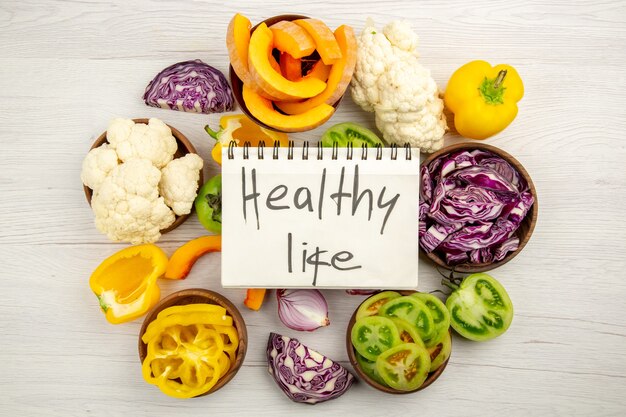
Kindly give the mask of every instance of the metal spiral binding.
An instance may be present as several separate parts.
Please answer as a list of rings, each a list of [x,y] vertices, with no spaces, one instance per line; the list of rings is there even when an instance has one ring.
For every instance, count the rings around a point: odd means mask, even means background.
[[[289,140],[288,144],[287,155],[287,160],[293,160],[295,144],[294,140]],[[251,141],[245,141],[242,147],[243,149],[242,157],[246,160],[250,159],[249,152],[251,145]],[[264,159],[265,141],[259,141],[257,149],[257,158],[260,160]],[[346,148],[346,160],[352,160],[354,156],[353,142],[348,142]],[[234,159],[234,149],[237,145],[236,141],[232,140],[229,142],[227,155],[230,160]],[[398,150],[399,146],[393,143],[390,147],[390,160],[398,160]],[[279,154],[280,142],[274,140],[272,156],[275,160],[279,160]],[[302,148],[302,160],[309,160],[309,142],[304,142]],[[405,143],[403,146],[405,150],[405,159],[409,161],[412,160],[411,144]],[[321,142],[316,142],[317,152],[317,160],[323,160],[324,154]],[[337,160],[339,147],[335,140],[332,147],[331,160]],[[382,160],[383,154],[383,148],[381,144],[375,145],[376,151],[376,160]],[[369,147],[365,142],[362,146],[361,160],[367,160]]]
[[[288,160],[292,160],[293,158],[294,145],[294,141],[293,140],[289,140],[288,143],[288,154],[287,156]]]

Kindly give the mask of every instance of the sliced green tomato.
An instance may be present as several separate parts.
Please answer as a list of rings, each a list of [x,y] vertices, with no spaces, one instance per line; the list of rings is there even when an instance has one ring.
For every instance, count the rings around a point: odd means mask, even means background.
[[[435,335],[436,330],[431,312],[424,302],[412,296],[402,296],[389,301],[382,306],[379,311],[379,315],[387,317],[396,317],[404,320],[408,322],[416,328],[418,333],[423,341],[429,339]]]
[[[350,122],[345,122],[334,125],[325,131],[321,138],[321,143],[323,147],[333,147],[334,142],[339,147],[347,147],[349,142],[351,142],[353,149],[360,149],[364,144],[371,148],[379,144],[384,147],[384,144],[380,138],[372,131],[358,124]]]
[[[380,307],[390,300],[401,296],[400,294],[394,291],[384,291],[373,295],[364,301],[359,307],[356,314],[356,319],[358,320],[363,317],[376,315],[379,311]]]
[[[513,318],[513,305],[505,289],[496,279],[485,273],[479,273],[471,275],[464,279],[460,286],[453,291],[446,301],[446,306],[450,313],[452,327],[462,336],[473,341],[483,341],[492,339],[504,333],[509,327]]]
[[[421,338],[417,330],[417,328],[405,320],[394,317],[391,319],[394,323],[398,329],[400,337],[402,343],[415,343],[421,346],[421,347],[425,347],[424,343]]]
[[[434,346],[427,348],[430,355],[431,363],[430,372],[433,372],[437,369],[449,358],[451,351],[451,340],[450,333],[448,330],[443,336]]]
[[[370,361],[375,361],[380,354],[398,344],[401,343],[398,330],[394,323],[389,318],[374,316],[369,316],[357,320],[352,329],[351,336],[352,343],[357,352]]]
[[[427,377],[431,366],[430,354],[426,349],[414,343],[405,343],[396,346],[382,353],[376,360],[376,369],[384,381],[392,388],[404,391],[410,391],[418,388],[423,384]]]
[[[424,302],[429,309],[433,318],[435,329],[434,335],[429,339],[424,341],[426,347],[431,347],[449,331],[450,323],[450,314],[444,303],[438,298],[431,294],[427,293],[414,293],[410,295]]]
[[[368,376],[377,382],[383,385],[387,385],[378,373],[376,366],[376,361],[370,361],[366,359],[360,354],[356,353],[356,359],[360,369]]]

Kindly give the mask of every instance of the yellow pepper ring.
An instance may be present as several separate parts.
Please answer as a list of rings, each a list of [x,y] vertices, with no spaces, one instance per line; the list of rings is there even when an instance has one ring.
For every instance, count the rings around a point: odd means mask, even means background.
[[[146,343],[157,335],[163,331],[163,329],[172,326],[177,325],[187,326],[197,324],[206,324],[228,326],[232,326],[232,317],[225,315],[221,315],[209,313],[191,313],[189,314],[174,314],[166,317],[160,320],[156,320],[150,323],[142,337],[143,342]]]
[[[226,309],[222,306],[211,304],[188,304],[190,305],[174,306],[165,309],[158,313],[156,320],[159,320],[165,317],[175,314],[187,314],[193,312],[199,312],[212,313],[222,315],[226,315]]]

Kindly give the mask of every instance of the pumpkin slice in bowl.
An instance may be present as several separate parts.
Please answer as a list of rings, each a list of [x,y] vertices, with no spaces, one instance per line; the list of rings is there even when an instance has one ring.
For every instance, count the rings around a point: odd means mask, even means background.
[[[273,47],[273,36],[271,31],[263,22],[251,35],[249,50],[249,69],[256,84],[260,86],[266,93],[281,100],[298,100],[315,96],[321,93],[326,87],[326,83],[315,78],[305,78],[296,82],[287,79],[273,68],[270,62],[270,58]]]
[[[258,94],[248,86],[243,85],[243,99],[248,109],[253,116],[269,126],[284,132],[294,132],[312,129],[324,123],[331,117],[334,112],[334,107],[327,104],[323,103],[303,113],[295,115],[284,115],[274,109],[272,102]]]
[[[341,49],[342,57],[331,67],[326,85],[326,89],[320,94],[310,99],[299,102],[277,102],[276,106],[285,113],[293,115],[305,112],[323,103],[331,105],[341,98],[348,86],[352,77],[356,63],[356,39],[353,29],[349,26],[343,25],[336,29],[334,35]]]

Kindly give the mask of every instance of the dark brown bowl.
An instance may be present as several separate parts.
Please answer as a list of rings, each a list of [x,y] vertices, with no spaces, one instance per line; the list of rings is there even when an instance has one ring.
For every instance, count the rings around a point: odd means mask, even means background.
[[[286,132],[267,125],[252,115],[247,107],[242,95],[243,83],[241,79],[236,74],[232,66],[229,67],[229,73],[233,94],[242,111],[253,121],[260,126],[266,129],[279,132],[288,133],[293,133],[307,131],[313,128]],[[251,30],[251,34],[258,27],[260,23],[265,23],[268,27],[280,21],[284,20],[289,21],[309,18],[308,16],[298,15],[279,15],[267,19],[254,26]],[[343,95],[332,105],[336,109],[340,103],[343,97]]]
[[[180,131],[169,125],[167,125],[171,130],[173,135],[176,140],[178,147],[176,152],[173,158],[178,158],[184,156],[189,153],[198,153],[192,144]],[[180,216],[176,216],[175,221],[167,228],[160,231],[163,234],[173,230],[185,222],[191,213],[189,214]],[[98,137],[91,147],[90,150],[98,147],[107,142],[106,131]],[[87,200],[90,205],[93,193],[93,191],[87,186],[83,185],[84,192]],[[136,123],[140,123],[147,124],[149,120],[148,118],[132,119]],[[198,185],[198,190],[203,184],[203,173],[200,169]]]
[[[233,324],[237,331],[239,339],[239,343],[235,363],[224,376],[220,378],[216,384],[207,392],[198,396],[202,396],[210,394],[218,390],[229,382],[235,375],[242,366],[247,350],[247,331],[244,319],[236,307],[226,298],[220,294],[206,289],[186,289],[174,293],[163,299],[148,313],[140,329],[138,343],[139,357],[142,364],[147,354],[147,345],[142,341],[142,337],[148,326],[157,316],[161,311],[169,307],[177,305],[198,304],[215,304],[224,307],[229,315],[233,317]]]
[[[416,392],[425,389],[437,380],[446,368],[450,357],[443,362],[439,368],[429,374],[423,384],[414,390],[408,391],[401,391],[379,383],[370,377],[361,370],[356,358],[356,352],[352,344],[351,337],[352,329],[356,321],[356,313],[360,305],[354,310],[348,324],[346,334],[346,347],[349,359],[358,377],[377,390],[392,394],[407,394]],[[403,290],[398,292],[403,295],[408,295],[417,291]],[[366,301],[370,297],[367,297],[361,304]]]
[[[429,156],[420,164],[424,166],[441,156],[449,153],[461,150],[471,150],[478,149],[491,152],[499,156],[510,164],[515,168],[528,184],[530,191],[534,198],[534,203],[524,219],[515,233],[519,238],[520,242],[517,250],[509,253],[500,261],[488,263],[474,264],[460,264],[452,266],[445,263],[444,259],[433,252],[425,253],[420,245],[420,252],[437,265],[448,270],[453,270],[462,273],[472,273],[488,271],[496,268],[508,262],[520,253],[530,239],[537,221],[538,211],[538,202],[536,189],[530,176],[521,163],[508,153],[494,146],[478,142],[464,142],[445,147]]]

